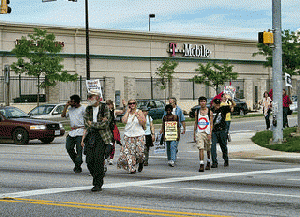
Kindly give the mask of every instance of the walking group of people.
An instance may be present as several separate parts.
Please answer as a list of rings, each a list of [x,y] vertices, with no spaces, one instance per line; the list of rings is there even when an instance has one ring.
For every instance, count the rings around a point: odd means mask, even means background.
[[[270,92],[266,91],[264,92],[263,97],[263,99],[258,103],[262,106],[263,110],[263,113],[265,118],[266,128],[268,130],[270,130],[271,125],[270,120],[270,116],[272,109],[272,97],[273,99],[272,89]],[[289,127],[287,115],[288,117],[290,109],[289,107],[292,103],[292,102],[287,94],[285,89],[284,88],[282,92],[283,96],[283,128],[288,127]],[[274,120],[273,119],[273,124],[277,123]]]
[[[115,111],[113,102],[109,100],[105,103],[101,101],[100,95],[96,92],[91,91],[88,95],[88,107],[81,105],[81,98],[77,95],[71,96],[62,113],[61,117],[69,117],[70,121],[71,129],[66,139],[66,148],[69,155],[75,165],[74,173],[82,173],[82,154],[86,154],[86,159],[87,167],[93,179],[93,186],[92,191],[101,191],[105,174],[105,159],[111,164],[114,157],[115,149],[115,144],[121,145],[120,153],[117,163],[117,167],[125,169],[128,173],[133,174],[137,172],[142,172],[144,166],[148,166],[149,150],[155,139],[154,127],[152,118],[148,115],[148,108],[144,108],[138,109],[136,100],[132,99],[128,101],[127,108],[124,100],[122,101],[124,110],[120,111]],[[204,96],[199,98],[200,109],[196,113],[194,132],[194,136],[199,152],[200,165],[199,172],[218,167],[216,144],[219,143],[223,152],[224,166],[229,166],[227,144],[229,132],[230,120],[229,114],[233,111],[234,102],[224,96],[224,99],[214,99],[212,108],[206,108],[207,99]],[[161,130],[162,136],[162,140],[166,142],[166,148],[168,163],[169,167],[174,167],[176,162],[178,150],[178,145],[180,138],[180,134],[184,134],[186,130],[185,118],[181,109],[177,105],[176,98],[170,98],[169,103],[166,107]],[[121,144],[120,134],[115,122],[115,114],[124,114],[121,121],[125,123],[124,136]],[[204,151],[207,150],[207,163],[204,169]]]

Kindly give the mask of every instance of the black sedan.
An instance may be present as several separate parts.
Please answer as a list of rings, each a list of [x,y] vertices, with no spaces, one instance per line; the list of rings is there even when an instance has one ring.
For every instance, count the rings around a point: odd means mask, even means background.
[[[234,101],[236,103],[236,107],[235,105],[234,110],[232,114],[236,115],[240,115],[242,116],[248,113],[248,110],[246,102],[242,101],[239,99],[235,98]],[[191,109],[190,114],[189,112],[189,117],[194,118],[195,116],[195,111],[199,109],[200,107],[200,105],[197,105],[192,108]],[[207,107],[210,107],[210,104],[213,98],[209,98],[211,99],[208,99],[207,103]]]

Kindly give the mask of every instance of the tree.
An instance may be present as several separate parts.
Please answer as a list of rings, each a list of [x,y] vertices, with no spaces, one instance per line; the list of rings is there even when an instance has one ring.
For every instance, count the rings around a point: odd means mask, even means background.
[[[17,61],[11,65],[12,70],[14,70],[16,74],[20,74],[24,73],[30,76],[38,77],[38,97],[40,88],[46,88],[51,86],[55,86],[57,81],[65,82],[70,81],[76,81],[78,75],[76,74],[71,75],[66,72],[68,71],[62,70],[64,66],[59,63],[64,59],[56,54],[62,51],[62,47],[57,41],[56,43],[54,34],[47,34],[47,30],[43,30],[35,28],[34,33],[28,35],[29,39],[23,36],[18,42],[12,52],[17,57]],[[39,80],[41,76],[44,76],[45,78],[44,82],[40,83]],[[38,98],[38,105],[39,103],[39,96]]]
[[[178,62],[174,61],[172,61],[169,59],[168,59],[162,63],[162,64],[157,70],[156,74],[160,77],[158,82],[161,87],[161,89],[165,90],[168,84],[169,92],[169,97],[170,97],[172,93],[171,89],[172,85],[172,80],[174,72],[175,74],[175,69],[178,65]]]
[[[282,30],[282,68],[284,73],[287,73],[291,75],[296,75],[300,74],[300,33],[296,33],[292,31],[288,30],[284,30],[283,32]],[[266,56],[266,61],[264,64],[265,67],[272,67],[272,48],[271,48],[267,45],[262,43],[258,43],[257,46],[259,50],[258,52],[254,53],[253,52],[253,56],[260,55]]]
[[[238,72],[233,72],[233,65],[229,65],[228,61],[223,61],[223,65],[217,65],[219,64],[209,62],[205,65],[201,63],[197,64],[199,66],[195,71],[199,73],[201,75],[195,75],[193,79],[190,80],[194,81],[197,84],[202,84],[204,83],[205,85],[213,87],[216,91],[216,94],[218,94],[219,88],[220,86],[225,84],[225,82],[233,80],[236,80],[238,76]],[[214,69],[211,68],[213,67]]]

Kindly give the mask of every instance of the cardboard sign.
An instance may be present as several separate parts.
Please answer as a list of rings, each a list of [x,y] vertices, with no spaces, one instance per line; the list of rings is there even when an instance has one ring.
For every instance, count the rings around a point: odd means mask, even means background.
[[[166,145],[164,141],[160,141],[162,140],[162,134],[156,134],[154,145],[154,154],[162,154],[166,153]]]
[[[225,86],[224,89],[224,91],[223,91],[227,98],[229,98],[233,100],[235,96],[236,90],[233,86]]]
[[[165,140],[168,141],[176,141],[178,136],[177,125],[177,121],[169,121],[165,122]]]
[[[95,79],[97,80],[86,80],[86,81],[87,92],[89,93],[93,92],[94,94],[95,92],[99,93],[99,94],[102,100],[103,98],[101,84],[99,79]]]

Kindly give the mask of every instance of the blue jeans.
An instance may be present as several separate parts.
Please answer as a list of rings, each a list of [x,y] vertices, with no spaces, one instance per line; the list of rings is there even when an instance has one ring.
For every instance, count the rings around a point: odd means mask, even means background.
[[[82,148],[81,144],[82,136],[78,136],[74,137],[67,136],[66,141],[66,148],[69,155],[72,160],[75,164],[75,166],[81,166],[82,162],[83,164],[82,155]]]
[[[171,160],[175,162],[176,161],[177,149],[178,145],[178,141],[167,141],[166,140],[167,156],[169,162]]]
[[[216,145],[218,142],[220,146],[223,154],[223,159],[226,161],[228,161],[228,157],[227,140],[227,134],[226,130],[224,130],[220,131],[212,132],[212,144],[211,149],[212,163],[214,164],[218,164],[217,157],[217,150]]]

